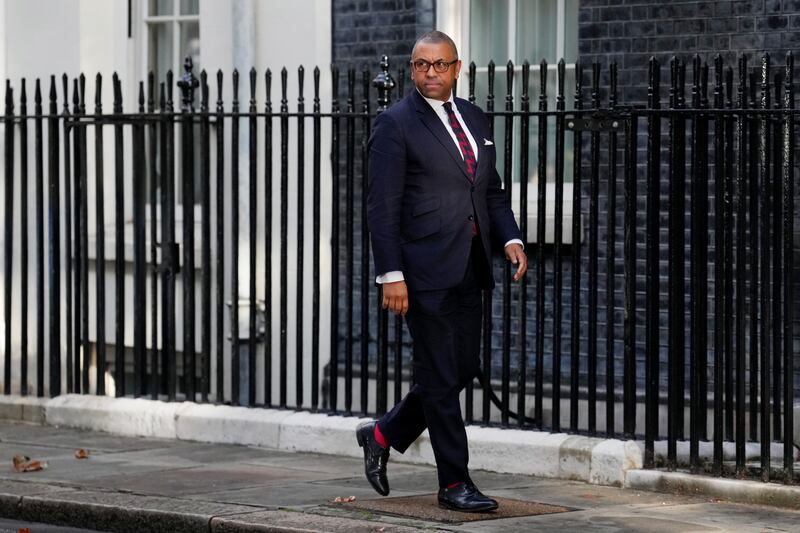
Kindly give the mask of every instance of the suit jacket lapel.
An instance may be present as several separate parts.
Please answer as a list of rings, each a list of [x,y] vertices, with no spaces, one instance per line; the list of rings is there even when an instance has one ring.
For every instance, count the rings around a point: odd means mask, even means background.
[[[412,94],[413,95],[417,112],[420,114],[420,118],[423,123],[437,139],[449,154],[464,175],[468,179],[466,165],[458,148],[453,141],[450,135],[435,112],[416,90]]]

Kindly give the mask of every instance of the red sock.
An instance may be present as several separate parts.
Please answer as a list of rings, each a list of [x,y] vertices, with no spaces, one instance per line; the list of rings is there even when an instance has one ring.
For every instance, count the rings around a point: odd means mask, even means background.
[[[389,447],[389,445],[385,438],[380,431],[378,424],[375,424],[374,429],[374,436],[377,443],[384,449]]]
[[[464,482],[459,481],[451,484],[446,487],[447,489],[451,489],[458,486],[462,484]]]

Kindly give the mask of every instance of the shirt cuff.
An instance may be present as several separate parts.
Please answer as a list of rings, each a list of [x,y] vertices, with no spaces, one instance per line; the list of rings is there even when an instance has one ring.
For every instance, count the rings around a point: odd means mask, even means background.
[[[397,282],[404,281],[404,274],[400,271],[391,271],[376,277],[376,283],[380,284]]]
[[[522,240],[520,239],[512,239],[505,243],[504,247],[507,247],[512,244],[519,244],[524,250],[524,244]]]

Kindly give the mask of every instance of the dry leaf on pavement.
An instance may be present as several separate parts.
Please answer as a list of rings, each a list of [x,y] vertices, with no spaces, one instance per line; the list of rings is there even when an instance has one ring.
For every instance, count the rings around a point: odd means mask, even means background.
[[[20,528],[18,529],[18,533],[31,533],[29,528],[25,527],[24,528]]]
[[[89,450],[85,449],[77,449],[75,453],[75,457],[78,459],[87,459],[89,456]]]
[[[13,460],[14,468],[17,472],[30,472],[42,470],[47,468],[47,463],[43,461],[31,460],[30,457],[19,454],[14,456]]]
[[[351,496],[343,497],[339,496],[341,497],[337,497],[333,500],[335,504],[336,503],[345,503],[352,502],[356,500],[356,496]]]

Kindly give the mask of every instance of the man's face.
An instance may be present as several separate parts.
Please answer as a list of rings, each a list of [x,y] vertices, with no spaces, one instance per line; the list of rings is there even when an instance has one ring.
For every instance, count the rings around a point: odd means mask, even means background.
[[[433,64],[440,62],[449,63],[457,59],[455,52],[447,43],[430,43],[422,42],[417,44],[412,53],[411,77],[421,94],[428,98],[446,101],[450,96],[453,85],[458,76],[461,66],[460,60],[449,66],[445,72],[436,72]],[[412,64],[420,59],[426,61],[431,65],[427,72],[421,72],[416,70]]]

